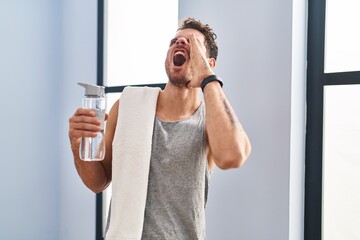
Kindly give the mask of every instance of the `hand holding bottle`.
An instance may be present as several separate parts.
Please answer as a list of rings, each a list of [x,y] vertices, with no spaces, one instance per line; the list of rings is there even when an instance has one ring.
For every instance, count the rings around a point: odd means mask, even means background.
[[[105,153],[104,124],[106,116],[105,112],[105,108],[104,87],[82,83],[78,83],[85,88],[85,95],[82,102],[82,108],[79,108],[69,120],[70,127],[69,130],[69,135],[73,152],[78,151],[81,160],[90,161],[98,161],[103,160]]]

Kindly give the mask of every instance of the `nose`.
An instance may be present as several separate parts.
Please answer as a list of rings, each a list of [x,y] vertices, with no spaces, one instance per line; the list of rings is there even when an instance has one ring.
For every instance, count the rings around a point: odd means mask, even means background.
[[[186,38],[182,37],[178,38],[176,41],[176,45],[179,46],[186,45],[188,42]]]

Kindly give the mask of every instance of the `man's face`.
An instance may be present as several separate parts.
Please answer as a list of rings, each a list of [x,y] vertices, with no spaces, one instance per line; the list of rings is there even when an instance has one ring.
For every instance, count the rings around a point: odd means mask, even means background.
[[[200,47],[200,51],[206,53],[205,40],[204,35],[198,31],[193,29],[185,29],[177,32],[174,38],[170,42],[169,48],[167,54],[165,62],[165,68],[170,82],[177,86],[185,86],[191,80],[188,77],[190,70],[191,72],[190,65],[191,58],[190,53],[190,35],[194,34],[199,43]]]

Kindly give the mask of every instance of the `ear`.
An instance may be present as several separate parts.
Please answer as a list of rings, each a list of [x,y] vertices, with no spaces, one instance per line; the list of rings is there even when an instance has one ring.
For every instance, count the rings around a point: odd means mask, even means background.
[[[209,64],[212,69],[214,69],[216,66],[216,60],[213,58],[209,58]]]

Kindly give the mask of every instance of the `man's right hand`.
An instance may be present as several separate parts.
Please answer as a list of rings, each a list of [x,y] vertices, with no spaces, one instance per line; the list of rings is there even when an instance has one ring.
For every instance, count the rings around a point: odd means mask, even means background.
[[[95,111],[94,111],[90,109],[78,108],[74,114],[70,117],[69,122],[69,136],[71,144],[72,149],[74,150],[79,149],[79,147],[80,141],[82,137],[96,137],[97,133],[101,131],[102,129],[101,122],[96,116]],[[106,113],[105,119],[107,119],[107,115]]]
[[[103,191],[108,186],[111,181],[111,158],[106,158],[102,161],[84,161],[80,160],[79,153],[80,143],[82,137],[96,137],[97,133],[103,130],[102,122],[96,116],[95,111],[90,109],[78,108],[75,112],[69,119],[69,137],[74,158],[75,165],[78,173],[84,184],[91,190],[96,193]],[[111,156],[111,150],[108,145],[107,148],[108,156]],[[105,120],[109,119],[108,118],[108,114],[105,114]]]

